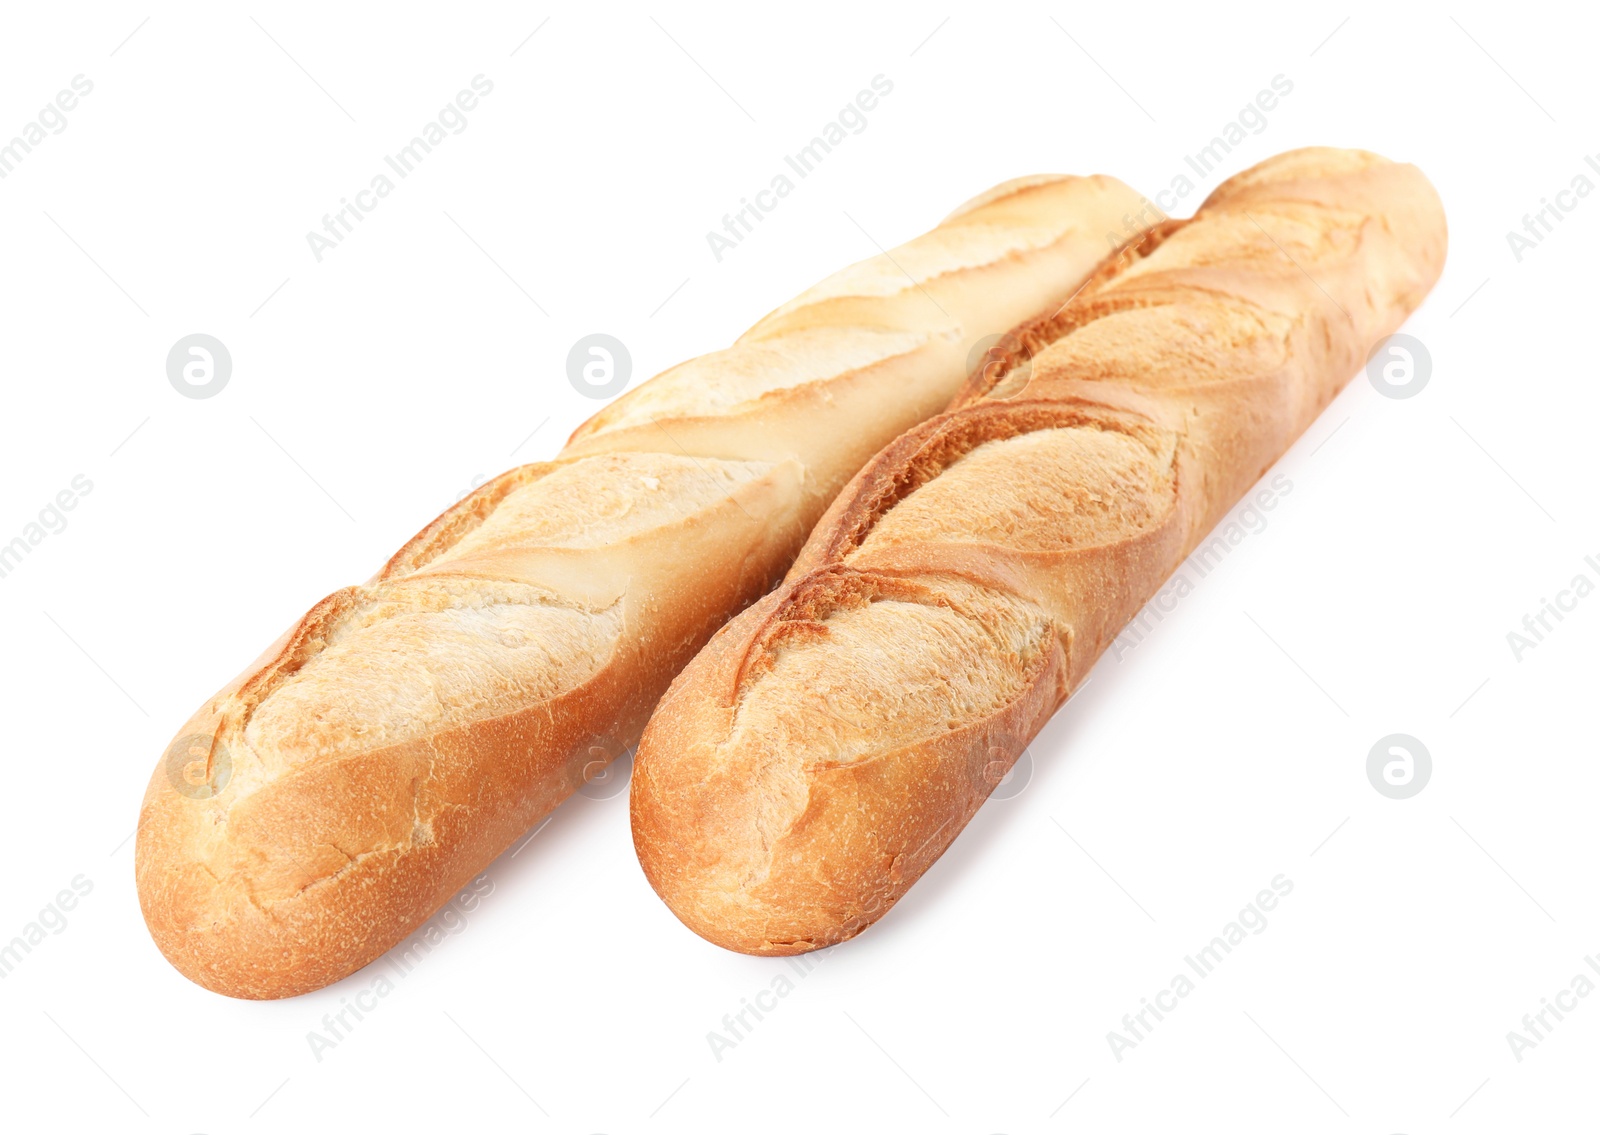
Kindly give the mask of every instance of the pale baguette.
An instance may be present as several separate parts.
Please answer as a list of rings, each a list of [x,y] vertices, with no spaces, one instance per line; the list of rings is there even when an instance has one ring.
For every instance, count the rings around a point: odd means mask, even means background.
[[[835,491],[887,440],[943,407],[966,376],[968,354],[981,339],[1068,298],[1108,253],[1105,238],[1141,209],[1139,197],[1115,179],[1046,177],[1005,184],[972,202],[925,236],[833,276],[761,320],[732,348],[679,365],[612,403],[579,429],[556,461],[517,468],[487,484],[430,524],[365,585],[343,589],[323,600],[184,726],[150,781],[138,826],[136,869],[141,906],[158,947],[184,975],[233,997],[270,998],[310,991],[347,975],[395,945],[606,761],[630,745],[667,682],[721,623],[777,581]]]
[[[637,755],[631,803],[636,848],[649,881],[685,925],[714,943],[750,954],[794,954],[848,939],[883,915],[955,838],[1032,737],[1082,680],[1098,656],[1201,539],[1325,407],[1380,338],[1394,331],[1434,284],[1444,261],[1447,229],[1438,196],[1419,170],[1355,151],[1303,150],[1281,155],[1223,184],[1190,221],[1167,222],[1106,268],[1060,312],[1017,329],[975,372],[949,412],[912,429],[873,459],[832,504],[781,587],[725,626],[676,680],[648,724]]]

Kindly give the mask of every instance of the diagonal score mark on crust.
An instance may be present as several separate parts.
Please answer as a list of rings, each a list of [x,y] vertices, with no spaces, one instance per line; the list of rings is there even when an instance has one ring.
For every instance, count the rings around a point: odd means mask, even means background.
[[[978,445],[881,516],[847,560],[860,564],[905,548],[929,551],[934,544],[956,548],[976,544],[1023,554],[1080,554],[1129,541],[1166,521],[1177,507],[1178,435],[1172,431],[1116,429],[1102,420],[1025,431]]]
[[[1221,191],[1188,220],[1164,222],[1108,257],[1085,285],[1058,310],[1021,325],[996,344],[969,377],[951,407],[957,410],[980,400],[1012,397],[1026,385],[1030,361],[1065,339],[1108,317],[1148,308],[1211,302],[1245,320],[1271,324],[1283,321],[1241,295],[1211,286],[1204,278],[1207,268],[1235,269],[1247,263],[1271,275],[1269,260],[1292,270],[1313,285],[1349,319],[1349,315],[1306,267],[1306,259],[1328,251],[1345,252],[1360,241],[1365,218],[1359,211],[1334,209],[1322,202],[1296,197],[1293,193],[1250,207],[1220,198]],[[1277,234],[1267,231],[1257,216],[1272,218]]]
[[[1142,236],[1111,253],[1068,301],[1055,311],[1025,323],[1005,334],[974,370],[951,408],[956,409],[987,395],[1012,371],[1028,361],[1046,347],[1105,313],[1093,307],[1093,301],[1134,266],[1154,253],[1172,235],[1192,221],[1168,221],[1147,230]]]
[[[995,188],[968,203],[930,232],[893,249],[887,266],[883,254],[850,265],[768,313],[728,348],[691,359],[628,391],[573,431],[572,444],[592,443],[621,430],[649,426],[652,419],[670,415],[690,420],[756,411],[766,401],[811,387],[843,385],[895,359],[931,349],[935,341],[975,332],[951,317],[936,300],[932,305],[920,300],[904,311],[893,305],[903,294],[941,288],[946,281],[995,269],[1083,241],[1083,224],[1077,218],[1044,220],[1018,212],[1016,203],[1069,186],[1088,196],[1108,192],[1111,183],[1105,178],[1050,175],[1019,179]]]
[[[623,430],[660,426],[663,419],[675,427],[680,420],[718,419],[756,411],[763,406],[811,387],[844,386],[893,362],[923,351],[937,335],[950,333],[947,328],[903,330],[886,327],[853,326],[848,328],[803,326],[789,329],[772,337],[747,341],[679,363],[607,405],[573,432],[572,443],[590,442]]]
[[[1050,192],[1067,183],[1080,186],[1088,193],[1104,192],[1113,182],[1102,175],[1078,176],[1064,175],[1026,184],[1032,179],[1019,179],[1008,192],[964,206],[927,233],[889,249],[892,259],[880,252],[836,272],[770,312],[741,337],[740,342],[765,336],[807,309],[819,309],[833,303],[894,297],[966,273],[1004,263],[1082,237],[1081,222],[1041,221],[1007,207]],[[920,300],[914,305],[919,323],[945,323],[947,318]],[[1005,185],[989,192],[998,193]]]
[[[280,684],[322,651],[332,633],[360,608],[371,593],[370,585],[343,587],[313,606],[288,634],[286,642],[273,659],[255,671],[232,696],[233,710],[217,728],[233,733],[244,730],[256,706]],[[554,463],[520,465],[486,483],[440,515],[397,551],[374,578],[374,583],[398,579],[411,574],[447,552],[482,524],[511,493],[543,476],[554,468]]]
[[[517,711],[531,702],[546,702],[590,676],[612,655],[623,624],[618,600],[599,610],[556,600],[547,590],[526,585],[447,577],[415,577],[382,587],[325,639],[323,649],[258,703],[240,735],[247,751],[262,763],[261,774],[280,774],[309,761],[360,753],[420,739],[440,729],[462,727]],[[240,766],[236,775],[249,778],[251,770]],[[253,787],[251,780],[241,780],[241,791]]]
[[[1014,605],[1070,642],[1075,634],[1071,617],[1053,616],[1011,587],[971,577],[958,561],[934,554],[892,567],[897,550],[980,545],[1008,555],[1084,554],[1136,540],[1165,527],[1178,515],[1181,434],[1099,406],[1030,405],[980,406],[949,421],[968,430],[946,446],[921,445],[912,455],[932,453],[923,476],[902,476],[906,461],[883,473],[882,496],[862,495],[876,507],[856,501],[866,520],[835,543],[826,562],[795,579],[749,636],[731,686],[735,723],[750,691],[773,669],[782,651],[828,640],[831,619],[870,604],[892,602],[965,611],[969,604],[952,598],[958,591],[985,608]],[[1052,525],[1044,532],[1029,531],[1025,519],[1047,505],[1054,510]],[[969,482],[994,484],[992,493],[974,497]],[[1030,411],[1042,411],[1048,419],[1040,423]],[[1009,468],[1015,475],[994,481]],[[981,627],[986,618],[971,614]]]
[[[451,509],[406,545],[370,584],[342,589],[316,605],[297,625],[284,647],[234,694],[225,729],[236,735],[248,727],[259,707],[343,637],[410,611],[489,608],[496,605],[531,606],[601,615],[596,605],[517,578],[505,554],[544,549],[578,551],[620,540],[681,517],[677,504],[695,510],[718,503],[729,490],[759,479],[771,468],[763,462],[695,460],[669,454],[620,453],[591,455],[519,468],[489,483]],[[452,573],[463,556],[471,560],[470,579]]]
[[[1084,428],[1122,433],[1153,450],[1169,450],[1168,432],[1137,399],[1098,400],[1082,397],[1050,401],[977,403],[944,416],[902,436],[868,468],[856,485],[854,498],[836,503],[837,521],[822,555],[827,562],[843,562],[864,543],[872,531],[892,509],[983,445],[1012,439],[1041,430]]]
[[[876,775],[870,771],[908,746],[926,743],[1011,710],[1042,677],[1060,651],[1056,629],[1040,608],[1020,598],[993,595],[969,581],[952,576],[909,582],[838,567],[804,582],[801,604],[813,603],[818,620],[780,623],[743,691],[769,687],[773,696],[742,698],[713,749],[745,756],[733,765],[708,750],[707,774],[716,780],[717,806],[704,817],[704,825],[737,829],[748,837],[725,844],[747,851],[726,863],[726,877],[744,889],[765,879],[780,843],[803,832],[810,816],[830,806],[831,792],[818,793],[819,777]],[[898,675],[891,687],[870,678],[884,668]]]

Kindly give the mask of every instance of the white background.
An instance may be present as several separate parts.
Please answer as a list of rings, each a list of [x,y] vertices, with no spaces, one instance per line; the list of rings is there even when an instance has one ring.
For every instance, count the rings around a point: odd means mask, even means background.
[[[1427,1131],[1571,1130],[1592,1116],[1600,995],[1588,998],[1519,1063],[1505,1037],[1600,952],[1594,698],[1600,598],[1590,598],[1518,662],[1505,637],[1600,552],[1593,498],[1596,195],[1518,264],[1505,239],[1599,149],[1590,26],[1554,5],[1409,10],[1401,6],[911,5],[805,5],[421,8],[10,6],[1,35],[0,140],[18,130],[80,72],[95,89],[0,185],[4,326],[0,539],[10,540],[79,473],[94,489],[0,586],[7,759],[0,940],[10,940],[79,874],[94,890],[0,985],[0,1101],[7,1129],[246,1132],[387,1128],[640,1132],[744,1129]],[[571,800],[518,856],[492,866],[493,891],[468,921],[318,1062],[306,1036],[377,972],[283,1003],[234,1002],[187,983],[151,945],[133,891],[131,833],[150,768],[187,715],[316,599],[369,573],[476,480],[549,455],[597,405],[567,383],[564,358],[578,336],[604,330],[630,346],[637,379],[719,346],[819,277],[917,234],[987,185],[1032,171],[1110,172],[1153,195],[1278,73],[1295,87],[1220,173],[1308,143],[1359,146],[1420,164],[1444,196],[1452,237],[1444,278],[1408,326],[1433,357],[1427,389],[1400,402],[1359,376],[1277,467],[1294,485],[1269,518],[1132,653],[1110,658],[1037,741],[1024,790],[989,804],[907,899],[860,939],[832,952],[739,1046],[714,1058],[706,1035],[787,967],[714,949],[682,928],[649,889],[633,857],[624,798]],[[704,236],[880,72],[895,90],[747,241],[717,264]],[[494,93],[321,264],[304,237],[480,72]],[[1106,1036],[1280,872],[1294,892],[1143,1044],[1114,1060]],[[1433,779],[1411,800],[1385,799],[1366,780],[1367,750],[1394,731],[1415,735],[1433,753]],[[167,349],[192,331],[220,337],[235,365],[221,395],[188,400],[167,383]]]

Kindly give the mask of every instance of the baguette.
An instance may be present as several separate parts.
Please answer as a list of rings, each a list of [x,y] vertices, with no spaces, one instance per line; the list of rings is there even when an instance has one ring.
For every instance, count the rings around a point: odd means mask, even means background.
[[[471,494],[409,541],[370,582],[330,594],[188,721],[157,766],[143,801],[135,867],[141,907],[157,946],[180,972],[205,987],[237,998],[275,998],[315,990],[356,970],[392,948],[603,764],[630,746],[668,681],[721,623],[777,582],[831,497],[878,447],[944,406],[968,373],[967,356],[984,336],[1062,302],[1094,272],[1141,198],[1111,178],[1038,177],[998,186],[910,244],[842,271],[766,316],[731,348],[677,366],[612,403],[579,428],[556,460],[512,469]]]
[[[781,586],[720,630],[665,694],[639,745],[630,799],[636,851],[651,885],[689,929],[728,949],[765,956],[801,953],[851,938],[884,914],[943,852],[1109,643],[1207,533],[1305,429],[1359,367],[1370,348],[1418,306],[1441,272],[1447,236],[1440,199],[1418,169],[1359,152],[1311,148],[1278,156],[1222,184],[1190,220],[1164,222],[1108,265],[1062,310],[1022,326],[991,351],[944,414],[915,427],[876,456],[832,504]]]

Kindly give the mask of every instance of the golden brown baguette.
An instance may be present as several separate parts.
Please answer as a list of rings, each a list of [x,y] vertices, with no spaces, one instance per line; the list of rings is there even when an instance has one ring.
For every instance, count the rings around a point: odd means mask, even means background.
[[[350,974],[397,943],[611,757],[630,746],[667,682],[719,625],[780,578],[827,502],[876,449],[945,405],[966,375],[968,355],[982,338],[1066,300],[1107,254],[1104,237],[1139,207],[1140,197],[1112,178],[1041,177],[998,186],[913,242],[835,275],[764,318],[732,348],[679,365],[614,402],[577,430],[556,461],[517,468],[489,483],[432,522],[365,585],[342,589],[321,602],[185,724],[150,780],[139,821],[136,871],[142,909],[158,947],[184,975],[233,997],[270,998],[310,991]]]
[[[630,804],[636,848],[649,882],[686,925],[714,943],[750,954],[796,954],[849,939],[884,914],[945,849],[1114,637],[1211,528],[1328,404],[1380,338],[1394,331],[1438,279],[1446,249],[1445,219],[1435,191],[1418,169],[1359,152],[1319,149],[1288,152],[1222,184],[1190,221],[1166,222],[1105,268],[1061,311],[1023,326],[991,352],[947,412],[909,431],[877,455],[834,501],[782,585],[723,628],[671,686],[646,729],[637,757]]]

